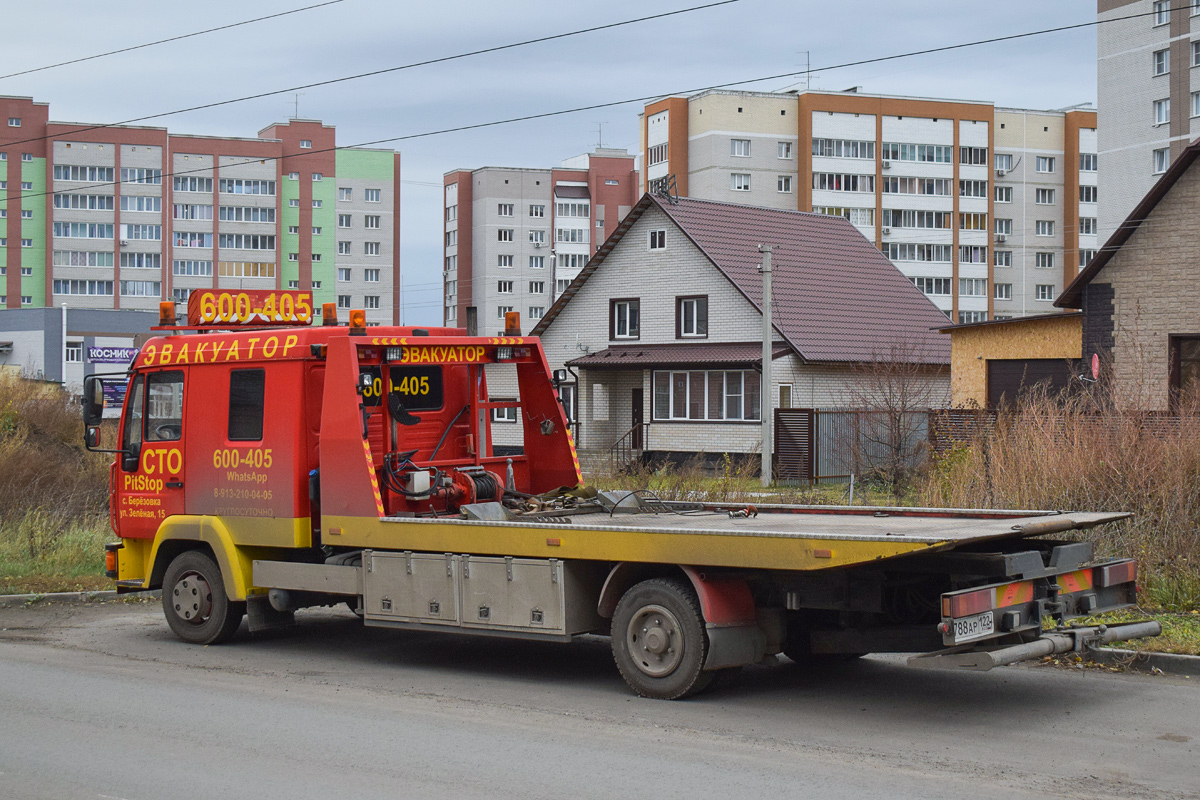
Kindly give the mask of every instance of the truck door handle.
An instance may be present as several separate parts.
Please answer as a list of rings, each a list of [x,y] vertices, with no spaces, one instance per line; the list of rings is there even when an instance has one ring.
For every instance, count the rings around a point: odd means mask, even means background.
[[[182,481],[167,481],[165,484],[166,488],[182,488],[184,484]]]

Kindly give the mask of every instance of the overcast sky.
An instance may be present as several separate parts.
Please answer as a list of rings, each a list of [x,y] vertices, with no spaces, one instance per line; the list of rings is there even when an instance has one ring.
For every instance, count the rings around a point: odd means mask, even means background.
[[[710,85],[803,70],[808,58],[813,69],[869,58],[1096,20],[1095,0],[1013,0],[997,4],[943,0],[804,2],[797,0],[741,0],[732,4],[607,31],[307,90],[299,99],[299,115],[335,124],[339,146],[585,105],[682,92]],[[398,0],[344,0],[336,5],[125,54],[2,80],[0,92],[49,102],[51,120],[108,123],[698,5],[705,0],[616,0],[603,4],[541,0],[409,2]],[[398,142],[391,146],[402,152],[402,266],[407,324],[435,324],[441,317],[441,176],[448,170],[489,165],[547,167],[596,147],[601,127],[604,145],[637,151],[637,102],[601,110]],[[1096,32],[1090,28],[814,74],[813,88],[838,90],[857,85],[867,92],[994,101],[1005,106],[1055,108],[1096,101]],[[35,3],[8,3],[0,36],[0,75],[296,8],[318,0],[209,0],[202,4],[139,0],[99,3],[76,0],[41,0]],[[293,115],[295,98],[288,94],[145,122],[181,133],[246,136]],[[744,89],[767,91],[804,84],[800,77],[747,84]]]

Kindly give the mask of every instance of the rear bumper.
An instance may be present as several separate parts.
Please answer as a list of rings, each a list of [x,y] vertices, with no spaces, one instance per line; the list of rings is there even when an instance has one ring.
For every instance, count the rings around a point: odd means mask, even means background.
[[[1130,639],[1156,636],[1161,633],[1161,624],[1155,621],[1145,621],[1108,626],[1104,625],[1063,629],[1048,632],[1031,642],[1005,646],[979,647],[962,646],[910,657],[907,663],[914,668],[986,671],[995,667],[1067,652],[1081,652],[1087,648]]]

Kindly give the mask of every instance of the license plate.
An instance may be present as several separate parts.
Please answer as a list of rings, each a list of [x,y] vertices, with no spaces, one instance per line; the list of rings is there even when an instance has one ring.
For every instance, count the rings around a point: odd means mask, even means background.
[[[959,643],[985,637],[994,633],[993,611],[983,613],[958,619],[952,620],[954,642]]]

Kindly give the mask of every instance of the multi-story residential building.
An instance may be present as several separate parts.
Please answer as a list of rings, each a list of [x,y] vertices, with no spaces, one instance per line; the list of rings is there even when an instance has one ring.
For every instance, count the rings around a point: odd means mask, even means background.
[[[532,328],[638,200],[640,192],[635,157],[622,150],[599,148],[592,153],[565,160],[560,168],[536,169],[493,167],[446,172],[444,179],[444,324],[463,327],[474,333],[503,332],[505,311],[518,311]]]
[[[1097,0],[1097,77],[1100,124],[1099,151],[1100,184],[1105,195],[1099,218],[1099,233],[1105,241],[1193,139],[1200,135],[1200,36],[1200,5],[1190,0]]]
[[[49,121],[49,106],[28,98],[0,96],[0,176],[0,216],[6,217],[0,241],[0,305],[11,309],[53,306],[153,310],[161,299],[185,301],[192,290],[203,288],[312,289],[316,303],[335,302],[342,308],[365,307],[369,324],[387,324],[399,320],[399,154],[392,151],[335,148],[335,129],[318,121],[294,119],[266,127],[254,138],[192,136],[152,127],[100,126]]]
[[[857,91],[768,93],[709,91],[689,97],[670,97],[647,104],[641,117],[644,189],[670,176],[679,195],[844,216],[956,323],[1054,311],[1052,300],[1079,270],[1082,256],[1095,249],[1095,111],[1087,110],[1042,111],[998,108],[987,102],[868,95]]]

